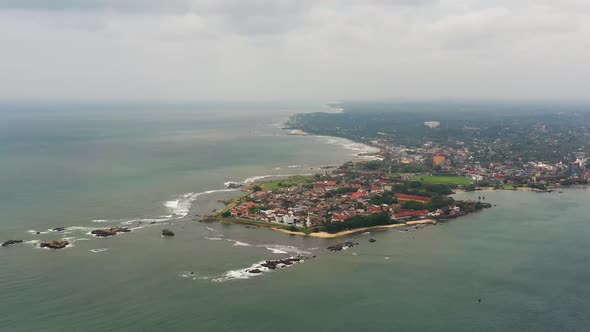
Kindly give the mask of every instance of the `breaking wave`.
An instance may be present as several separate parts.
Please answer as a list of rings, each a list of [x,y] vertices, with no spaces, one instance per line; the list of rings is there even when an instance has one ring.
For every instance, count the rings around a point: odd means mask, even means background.
[[[171,213],[173,214],[171,218],[180,218],[184,217],[188,214],[193,201],[195,201],[199,196],[211,194],[221,192],[232,192],[238,189],[218,189],[216,190],[212,190],[196,193],[188,193],[183,195],[179,197],[175,200],[171,200],[164,203],[164,206],[168,208]]]

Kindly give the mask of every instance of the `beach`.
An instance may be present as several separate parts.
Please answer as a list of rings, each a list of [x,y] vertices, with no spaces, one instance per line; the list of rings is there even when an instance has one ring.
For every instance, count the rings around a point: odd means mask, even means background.
[[[359,228],[355,229],[347,230],[335,233],[321,232],[314,232],[307,234],[307,233],[291,231],[279,228],[272,228],[273,230],[284,233],[289,234],[303,236],[309,236],[319,238],[327,239],[336,238],[340,237],[354,234],[361,233],[373,230],[382,229],[401,228],[415,225],[428,224],[434,224],[437,222],[432,219],[422,219],[424,220],[409,221],[405,223],[386,225]]]

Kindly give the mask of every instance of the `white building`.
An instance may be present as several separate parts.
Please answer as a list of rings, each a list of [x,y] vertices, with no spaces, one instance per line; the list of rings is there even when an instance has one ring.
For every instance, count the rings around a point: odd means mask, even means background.
[[[440,122],[436,121],[426,121],[428,122],[424,122],[424,125],[432,129],[434,128],[438,128],[440,126]]]

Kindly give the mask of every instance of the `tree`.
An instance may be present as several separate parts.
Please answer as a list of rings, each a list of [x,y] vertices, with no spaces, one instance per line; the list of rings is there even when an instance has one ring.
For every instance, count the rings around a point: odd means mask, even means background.
[[[262,187],[258,185],[256,185],[252,187],[252,190],[255,192],[261,191],[262,189]]]
[[[407,201],[402,205],[402,209],[413,210],[421,210],[425,209],[425,204],[417,201]]]

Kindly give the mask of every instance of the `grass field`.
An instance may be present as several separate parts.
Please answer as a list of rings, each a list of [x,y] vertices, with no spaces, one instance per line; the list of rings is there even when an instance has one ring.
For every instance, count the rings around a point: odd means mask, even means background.
[[[266,182],[261,182],[258,184],[261,188],[265,190],[269,190],[276,189],[280,187],[286,187],[296,185],[311,183],[313,179],[309,176],[293,176],[286,179]]]
[[[473,180],[465,177],[459,176],[441,176],[419,175],[415,175],[411,177],[411,181],[420,181],[424,183],[431,184],[446,184],[465,185],[473,184]]]

